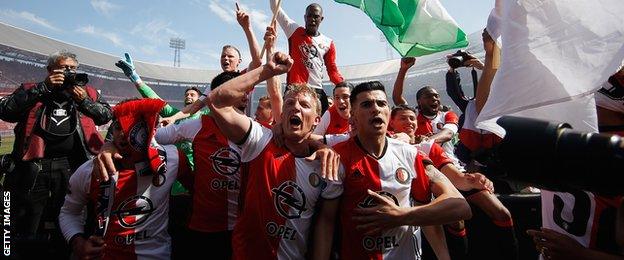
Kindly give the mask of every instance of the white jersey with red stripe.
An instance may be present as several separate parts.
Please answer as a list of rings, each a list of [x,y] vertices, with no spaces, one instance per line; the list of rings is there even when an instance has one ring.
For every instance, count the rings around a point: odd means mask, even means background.
[[[153,176],[151,171],[145,171],[150,167],[145,163],[137,165],[135,170],[123,170],[118,173],[107,230],[103,238],[106,244],[104,251],[104,259],[122,260],[127,259],[170,259],[171,240],[167,230],[168,222],[169,199],[171,187],[177,177],[191,173],[186,156],[173,145],[163,146],[166,156],[166,171],[165,176],[161,176],[162,185],[157,186],[152,183]],[[85,232],[85,221],[87,227],[95,225],[95,220],[90,217],[84,218],[83,209],[87,205],[88,216],[94,216],[99,194],[99,182],[91,178],[93,161],[89,160],[76,170],[69,180],[70,188],[59,216],[59,223],[64,236],[68,240],[80,233],[90,233],[90,231]]]
[[[445,112],[439,111],[435,117],[431,118],[424,116],[421,112],[417,116],[417,128],[415,133],[418,135],[427,135],[436,134],[445,129],[449,129],[455,134],[458,130],[458,126],[459,118],[454,112],[450,111]],[[447,154],[449,158],[451,158],[456,166],[462,168],[457,158],[454,153],[454,147],[451,141],[448,141],[441,144],[442,147]]]
[[[364,151],[356,136],[345,142],[340,143],[333,148],[341,155],[341,161],[345,168],[345,173],[343,181],[344,191],[341,201],[340,214],[342,232],[341,257],[345,259],[420,259],[421,254],[420,241],[420,228],[413,226],[402,226],[386,230],[379,234],[371,236],[366,235],[360,230],[356,229],[357,222],[353,221],[354,211],[357,208],[375,207],[375,201],[366,193],[369,189],[389,198],[401,207],[411,207],[411,200],[424,204],[430,202],[431,194],[429,186],[429,179],[426,175],[422,161],[423,155],[414,146],[394,139],[386,138],[386,148],[378,159]]]
[[[193,198],[192,210],[189,222],[189,229],[204,232],[221,232],[233,229],[238,213],[238,203],[240,188],[240,173],[242,166],[239,147],[228,140],[217,125],[213,117],[209,115],[204,115],[197,119],[188,120],[176,125],[171,125],[157,130],[156,139],[158,143],[171,144],[185,140],[192,141],[195,163],[195,174],[193,187],[191,191]]]
[[[427,140],[415,145],[414,145],[419,151],[427,155],[429,159],[433,162],[433,164],[437,169],[441,169],[445,165],[454,162],[445,152],[442,147],[433,140]]]
[[[339,72],[335,61],[336,57],[336,50],[333,40],[319,32],[318,35],[312,37],[307,34],[304,28],[296,23],[280,8],[276,19],[288,39],[289,47],[289,54],[294,61],[294,63],[287,75],[287,84],[302,83],[306,83],[315,88],[321,88],[326,67],[330,81],[336,84],[345,81]],[[276,0],[271,0],[273,6],[277,5]]]
[[[276,147],[271,130],[264,127],[253,121],[248,137],[241,147],[241,157],[243,162],[248,162],[249,171],[243,176],[244,186],[244,198],[242,202],[242,210],[234,230],[232,242],[235,259],[304,259],[308,245],[308,239],[310,231],[310,222],[315,212],[316,203],[321,199],[334,199],[340,196],[342,192],[342,186],[340,182],[329,182],[321,179],[319,172],[320,164],[317,160],[310,162],[303,158],[296,157],[285,148]]]
[[[599,196],[585,191],[572,191],[568,193],[543,190],[541,192],[542,214],[542,226],[567,235],[581,244],[582,246],[607,252],[612,252],[617,249],[613,235],[613,230],[615,230],[615,218],[616,212],[622,200],[622,196],[612,197]]]
[[[315,134],[321,135],[325,135],[332,134],[330,135],[341,134],[345,134],[350,132],[351,128],[349,123],[349,119],[346,119],[341,116],[340,115],[335,105],[333,105],[327,109],[321,118],[320,122],[316,127],[313,132]]]
[[[476,100],[470,100],[467,105],[466,110],[464,114],[464,122],[462,128],[459,132],[459,138],[463,145],[472,151],[476,151],[479,149],[488,149],[493,147],[501,141],[502,139],[493,133],[486,130],[481,130],[476,127],[476,119],[478,115],[476,108]]]

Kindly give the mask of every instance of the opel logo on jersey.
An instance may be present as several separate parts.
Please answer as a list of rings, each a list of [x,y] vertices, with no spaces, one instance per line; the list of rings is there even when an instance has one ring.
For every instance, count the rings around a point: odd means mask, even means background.
[[[147,145],[147,130],[145,122],[142,121],[137,123],[133,126],[129,132],[129,142],[132,147],[137,151],[143,151],[146,149]]]
[[[278,188],[273,188],[272,191],[274,194],[274,203],[277,210],[280,215],[285,218],[290,219],[300,218],[302,213],[306,210],[306,199],[305,194],[301,188],[293,181],[286,181],[281,184]]]
[[[154,211],[155,209],[153,204],[151,200],[147,197],[139,195],[127,199],[121,203],[117,209],[112,214],[116,215],[118,219],[121,226],[126,228],[130,228],[138,226],[145,222]]]
[[[368,195],[362,202],[358,203],[358,207],[363,208],[369,208],[377,206],[377,204],[375,200],[372,196]],[[384,191],[378,191],[377,193],[382,196],[390,198],[395,204],[395,205],[399,206],[399,202],[397,198],[392,194],[388,192]]]
[[[233,175],[237,173],[241,165],[240,160],[240,155],[233,149],[229,147],[223,147],[218,150],[212,154],[210,158],[213,162],[212,165],[214,171],[220,174],[228,176]]]
[[[408,184],[409,180],[409,173],[405,168],[401,167],[399,167],[395,172],[395,178],[397,181],[398,182],[402,184]]]

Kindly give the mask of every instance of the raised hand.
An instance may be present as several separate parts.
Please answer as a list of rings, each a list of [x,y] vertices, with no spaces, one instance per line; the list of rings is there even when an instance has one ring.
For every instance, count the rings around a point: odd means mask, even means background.
[[[236,3],[236,18],[240,26],[244,28],[250,28],[250,20],[249,16],[245,11],[241,10],[238,3]]]
[[[277,39],[277,33],[275,27],[275,23],[272,24],[272,25],[266,28],[266,31],[264,37],[265,44],[264,45],[264,49],[265,47],[268,51],[269,50],[274,47],[276,39]]]
[[[273,75],[278,75],[283,74],[289,71],[292,66],[294,62],[292,58],[287,54],[281,52],[277,52],[272,57],[270,62],[265,65],[270,69],[270,70]]]
[[[127,53],[125,53],[125,60],[119,60],[115,65],[121,69],[124,73],[132,82],[136,84],[141,82],[141,79],[137,72],[132,60],[131,56]]]
[[[406,57],[401,59],[401,66],[400,68],[405,70],[410,68],[415,64],[416,58],[414,57]]]

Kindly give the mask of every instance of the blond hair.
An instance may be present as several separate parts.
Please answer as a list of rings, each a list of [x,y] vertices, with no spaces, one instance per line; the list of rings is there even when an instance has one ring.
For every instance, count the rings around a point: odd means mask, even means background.
[[[299,94],[308,95],[313,99],[313,102],[315,107],[315,111],[320,117],[321,113],[321,104],[318,96],[315,90],[307,85],[308,84],[292,84],[287,86],[287,90],[285,94],[285,96],[290,95],[295,95]]]

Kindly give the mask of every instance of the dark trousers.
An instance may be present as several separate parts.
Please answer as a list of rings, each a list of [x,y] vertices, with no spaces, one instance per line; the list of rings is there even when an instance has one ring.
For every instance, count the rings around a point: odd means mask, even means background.
[[[41,257],[64,258],[69,258],[69,249],[59,229],[58,216],[68,190],[68,181],[75,168],[68,157],[60,157],[62,158],[44,159],[33,162],[17,162],[15,170],[7,175],[6,184],[6,190],[11,191],[12,232],[16,247],[12,251],[13,259],[33,259]]]
[[[208,252],[210,253],[210,259],[222,259],[227,260],[232,259],[232,231],[214,232],[202,232],[191,230],[189,230],[189,235],[190,241],[193,241],[193,244],[202,245],[201,247],[192,247],[189,252],[190,252],[190,256],[195,257],[199,256],[204,255]],[[181,259],[187,259],[186,257]]]

